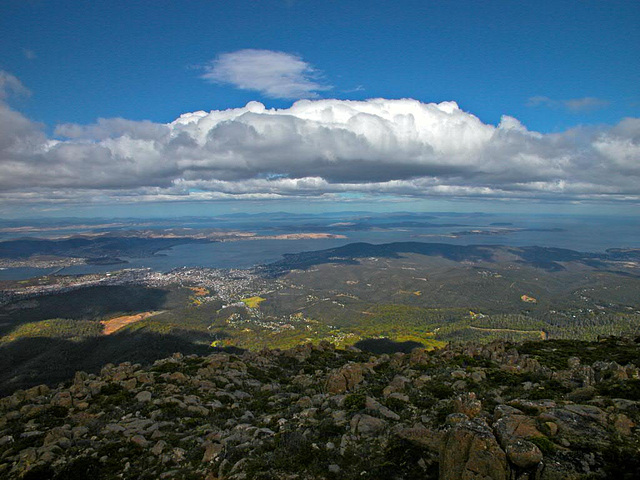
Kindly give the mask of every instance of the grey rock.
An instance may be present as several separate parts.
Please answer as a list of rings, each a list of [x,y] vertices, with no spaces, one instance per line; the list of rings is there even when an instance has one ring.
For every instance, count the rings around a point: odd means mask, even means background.
[[[366,414],[357,414],[351,419],[350,425],[352,433],[359,435],[364,435],[366,436],[375,435],[382,431],[388,424],[383,420]]]
[[[148,391],[140,391],[135,397],[136,401],[143,403],[145,403],[151,401],[152,397],[152,393]]]

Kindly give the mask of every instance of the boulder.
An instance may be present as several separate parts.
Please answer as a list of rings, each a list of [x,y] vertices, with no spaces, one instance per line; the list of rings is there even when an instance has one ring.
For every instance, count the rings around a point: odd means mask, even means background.
[[[384,420],[365,414],[357,414],[352,419],[350,423],[352,433],[356,435],[372,436],[377,434],[385,428],[387,424]]]
[[[143,403],[145,403],[151,401],[152,396],[151,392],[147,391],[140,391],[135,397],[136,401]]]
[[[483,422],[476,419],[459,423],[446,433],[440,455],[439,467],[440,471],[439,480],[505,480],[509,479],[509,473],[506,454],[500,447],[490,428]]]
[[[636,427],[636,423],[632,420],[626,415],[621,413],[611,415],[611,419],[614,428],[617,433],[623,436],[630,436],[632,433],[632,429]]]
[[[326,382],[326,392],[333,394],[343,393],[354,388],[364,380],[364,370],[361,364],[352,363],[344,366],[330,374]]]
[[[584,444],[588,443],[593,448],[601,448],[606,447],[609,443],[607,439],[608,435],[605,427],[607,418],[605,412],[596,407],[587,405],[568,405],[562,408],[556,408],[542,413],[537,417],[543,422],[551,422],[557,425],[557,434],[565,440],[571,443]]]
[[[543,455],[539,448],[534,444],[526,440],[518,439],[506,446],[507,457],[511,463],[520,468],[529,469],[536,466],[542,461]]]
[[[159,456],[163,451],[166,446],[167,445],[165,441],[161,440],[160,440],[152,447],[151,451],[154,455]]]
[[[138,434],[131,437],[130,441],[134,444],[144,448],[144,447],[148,447],[149,443],[143,435]]]
[[[224,447],[219,443],[207,443],[205,447],[205,451],[202,460],[203,463],[207,463],[216,460],[222,451]]]
[[[388,408],[382,405],[375,399],[367,395],[365,403],[365,408],[369,411],[377,413],[382,416],[391,420],[396,421],[400,419],[400,416]]]
[[[73,406],[73,400],[71,394],[67,391],[61,391],[56,393],[51,400],[50,404],[53,406],[58,406],[65,407],[69,408]]]
[[[427,428],[424,426],[419,424],[412,427],[407,427],[396,429],[395,434],[400,438],[406,440],[415,445],[435,452],[439,452],[442,445],[443,436],[441,432]]]
[[[482,410],[482,403],[476,398],[476,394],[473,392],[466,392],[455,397],[453,401],[453,410],[457,413],[462,413],[466,415],[470,418],[477,416]]]
[[[496,436],[502,448],[506,448],[507,445],[519,439],[527,439],[544,436],[538,429],[535,419],[525,415],[513,414],[503,416],[496,421],[493,426]]]

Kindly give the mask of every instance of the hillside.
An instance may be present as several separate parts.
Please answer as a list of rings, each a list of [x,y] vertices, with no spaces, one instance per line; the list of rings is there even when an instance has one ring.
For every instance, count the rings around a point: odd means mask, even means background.
[[[342,351],[327,342],[284,350],[247,351],[239,355],[217,352],[207,356],[174,354],[146,368],[130,363],[104,366],[99,374],[76,373],[73,381],[54,389],[41,385],[0,400],[0,477],[11,479],[274,479],[563,479],[634,478],[640,467],[640,378],[640,339],[609,338],[596,342],[554,340],[512,344],[503,342],[455,344],[436,350],[414,349],[411,353],[369,354],[352,347]]]
[[[359,243],[332,249],[285,256],[284,260],[254,269],[177,268],[163,273],[141,268],[81,275],[53,275],[25,280],[0,282],[0,396],[45,383],[50,386],[71,379],[77,369],[96,374],[106,362],[130,362],[148,365],[175,352],[205,354],[218,347],[259,351],[265,348],[287,349],[303,343],[327,341],[341,348],[355,346],[371,352],[367,342],[384,340],[424,347],[441,347],[449,342],[472,341],[487,343],[498,339],[517,342],[539,339],[595,340],[599,336],[640,336],[640,276],[637,250],[610,250],[605,253],[586,253],[552,248],[492,246],[458,246],[432,243],[406,242],[375,245]]]

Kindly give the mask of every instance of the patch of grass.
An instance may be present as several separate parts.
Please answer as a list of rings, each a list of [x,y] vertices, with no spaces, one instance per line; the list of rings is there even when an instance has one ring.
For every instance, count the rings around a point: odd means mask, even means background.
[[[253,308],[251,309],[259,308],[259,304],[267,299],[258,296],[254,296],[252,297],[247,298],[240,300],[249,308]]]
[[[315,427],[315,432],[316,436],[319,441],[325,442],[336,439],[342,435],[345,431],[345,427],[336,425],[331,418],[327,418],[320,421]]]

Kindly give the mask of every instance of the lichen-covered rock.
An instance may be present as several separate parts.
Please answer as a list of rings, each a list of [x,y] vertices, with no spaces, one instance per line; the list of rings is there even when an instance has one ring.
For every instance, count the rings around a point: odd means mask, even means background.
[[[493,426],[494,431],[499,442],[502,448],[506,448],[508,444],[512,443],[520,439],[529,439],[544,436],[538,429],[536,420],[523,414],[507,414],[498,419]]]
[[[333,394],[343,393],[349,390],[352,390],[364,380],[364,370],[361,364],[347,364],[328,376],[326,383],[326,389],[328,393]]]
[[[609,444],[606,426],[607,422],[607,418],[606,413],[597,407],[588,405],[567,405],[561,408],[555,408],[540,414],[537,418],[543,422],[553,422],[557,427],[557,435],[570,444],[583,445],[589,445],[593,448],[604,448]]]
[[[57,392],[51,400],[50,404],[54,406],[65,407],[67,408],[73,406],[73,399],[69,391],[61,391]]]
[[[447,432],[442,445],[440,456],[440,480],[507,480],[510,476],[505,452],[501,449],[490,428],[480,420],[471,420],[460,423]]]
[[[443,436],[442,432],[426,428],[425,426],[419,424],[412,427],[403,427],[396,430],[396,435],[401,438],[421,447],[428,449],[432,451],[439,452],[442,446]]]
[[[488,344],[451,344],[440,351],[414,350],[411,355],[370,355],[355,349],[340,350],[329,346],[306,345],[287,351],[246,352],[240,355],[219,352],[208,356],[176,355],[145,367],[128,363],[104,366],[100,374],[79,372],[68,386],[53,388],[37,386],[0,399],[0,479],[32,478],[77,478],[147,478],[229,480],[272,478],[312,480],[318,478],[424,480],[446,479],[531,480],[634,478],[640,467],[640,403],[635,398],[638,368],[607,361],[588,363],[563,356],[562,343],[552,349],[553,371],[520,350],[518,345],[495,342]],[[624,348],[637,350],[640,359],[640,344],[627,343]],[[592,370],[594,385],[585,386],[585,373],[590,381]]]
[[[479,414],[482,410],[482,404],[477,398],[476,394],[473,392],[466,392],[455,397],[453,401],[453,408],[456,413],[461,413],[466,415],[470,418],[473,418]]]
[[[539,448],[534,444],[528,441],[520,439],[517,439],[507,445],[506,449],[507,457],[511,463],[520,468],[529,469],[538,465],[542,461],[543,455]]]
[[[365,414],[358,414],[353,417],[350,423],[352,434],[369,436],[377,434],[384,430],[387,425],[387,422],[381,419]]]
[[[137,401],[143,403],[151,401],[152,397],[152,393],[148,391],[142,391],[135,395],[136,402]]]

